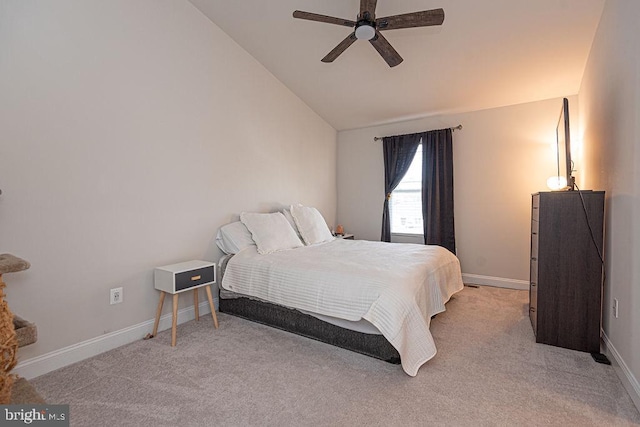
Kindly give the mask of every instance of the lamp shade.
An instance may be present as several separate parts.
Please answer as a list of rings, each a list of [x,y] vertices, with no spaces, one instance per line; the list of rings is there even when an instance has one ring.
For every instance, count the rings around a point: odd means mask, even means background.
[[[567,181],[565,177],[561,176],[553,176],[549,178],[548,177],[547,184],[548,188],[554,191],[560,190],[566,188],[567,186]]]

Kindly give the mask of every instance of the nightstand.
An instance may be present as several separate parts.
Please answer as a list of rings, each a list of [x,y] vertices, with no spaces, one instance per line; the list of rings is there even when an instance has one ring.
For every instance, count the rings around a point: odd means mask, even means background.
[[[355,240],[355,238],[354,234],[346,234],[342,235],[336,235],[335,237],[340,239],[349,240]]]
[[[194,291],[194,298],[195,320],[199,321],[198,294],[198,289],[204,287],[206,291],[215,329],[219,328],[210,286],[216,282],[216,264],[207,261],[194,260],[160,267],[157,267],[154,271],[154,280],[155,288],[161,291],[152,337],[156,336],[165,297],[167,293],[173,295],[172,339],[171,346],[175,346],[177,337],[177,323],[178,301],[179,294],[183,292],[190,291]]]

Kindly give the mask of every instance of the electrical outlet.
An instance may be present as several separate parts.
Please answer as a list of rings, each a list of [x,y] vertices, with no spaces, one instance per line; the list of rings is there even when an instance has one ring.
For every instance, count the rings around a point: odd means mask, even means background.
[[[112,288],[110,291],[110,303],[111,305],[116,304],[123,302],[123,289],[124,288],[121,287],[117,288]]]
[[[618,300],[614,298],[613,301],[614,301],[613,308],[613,313],[615,318],[618,318],[619,316],[619,307]]]

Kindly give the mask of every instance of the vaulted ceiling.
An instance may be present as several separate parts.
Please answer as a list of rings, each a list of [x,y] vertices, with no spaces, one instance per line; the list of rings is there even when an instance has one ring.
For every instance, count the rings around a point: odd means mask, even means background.
[[[358,40],[331,64],[319,61],[354,30],[347,27],[292,18],[294,9],[354,20],[359,12],[359,0],[235,0],[189,0],[203,13],[293,92],[337,130],[357,128],[427,116],[472,111],[577,94],[605,0],[378,0],[376,16],[381,17],[437,8],[444,8],[445,18],[442,26],[384,31],[384,35],[405,61],[391,69],[366,40]]]

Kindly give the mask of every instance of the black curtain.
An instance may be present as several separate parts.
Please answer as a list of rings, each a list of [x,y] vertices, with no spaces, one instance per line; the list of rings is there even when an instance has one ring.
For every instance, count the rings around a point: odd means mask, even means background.
[[[419,133],[415,134],[383,137],[383,147],[385,178],[385,197],[383,209],[382,224],[381,241],[386,242],[390,242],[391,236],[389,207],[389,201],[392,192],[400,182],[408,170],[415,155],[418,146],[424,133]]]
[[[426,132],[423,141],[422,207],[423,213],[424,235],[425,244],[442,246],[456,254],[455,244],[453,175],[452,132],[451,128]]]

